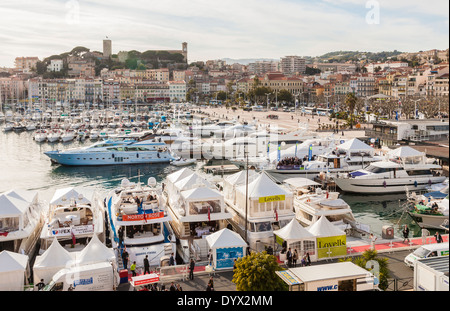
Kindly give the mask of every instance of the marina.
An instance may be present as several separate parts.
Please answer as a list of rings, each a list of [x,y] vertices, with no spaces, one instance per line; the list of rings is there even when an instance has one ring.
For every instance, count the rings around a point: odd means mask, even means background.
[[[73,128],[78,119],[85,120],[84,128],[95,120],[87,117],[60,120],[49,127],[40,125],[33,130],[24,128],[9,129],[6,121],[0,134],[1,161],[8,164],[4,169],[0,191],[2,205],[20,206],[30,204],[42,208],[41,217],[29,238],[8,243],[5,237],[13,237],[15,224],[3,221],[0,242],[3,250],[29,255],[39,271],[48,252],[61,252],[69,262],[87,256],[100,256],[89,264],[92,268],[78,271],[75,267],[54,274],[48,282],[47,290],[66,290],[67,284],[58,285],[64,275],[75,273],[107,275],[112,271],[113,284],[106,283],[101,287],[117,290],[127,284],[136,289],[145,284],[170,281],[172,259],[176,265],[178,278],[184,278],[182,268],[193,258],[200,265],[195,269],[198,275],[207,274],[227,265],[222,253],[209,254],[216,237],[228,236],[239,239],[253,252],[269,251],[276,255],[280,264],[284,264],[286,254],[277,236],[305,235],[296,246],[301,256],[309,253],[314,262],[358,254],[372,247],[369,234],[378,236],[376,250],[410,249],[432,241],[423,236],[426,227],[429,239],[438,230],[447,239],[445,223],[448,218],[448,181],[439,165],[429,163],[424,154],[407,147],[385,150],[375,149],[356,138],[318,136],[312,132],[286,130],[278,137],[279,131],[267,131],[262,125],[236,126],[239,122],[208,121],[204,131],[198,123],[195,128],[188,125],[201,120],[182,119],[156,111],[144,116],[140,130],[124,132],[119,129],[131,128],[128,118],[121,118],[119,112],[111,113],[113,122],[105,123],[110,132],[98,128],[98,138],[80,132],[61,128]],[[351,180],[382,173],[371,168],[388,169],[391,175],[381,180],[354,190],[342,184],[342,180]],[[343,247],[323,248],[319,238],[325,231],[328,240],[344,241]],[[418,243],[401,244],[402,229],[405,224],[411,229],[411,238],[421,239]],[[101,243],[106,250],[102,255],[88,254],[90,243]],[[390,180],[399,180],[404,171],[409,183],[403,181],[391,192]],[[318,177],[337,183],[325,187],[317,181]],[[143,276],[144,268],[154,272],[152,282]],[[131,272],[130,265],[137,263],[138,277]],[[237,251],[230,259],[242,257],[245,252]],[[26,215],[35,215],[36,211],[31,210]],[[148,261],[148,268],[143,266],[144,259]],[[296,138],[287,143],[287,136]],[[280,162],[287,158],[293,163]],[[414,169],[421,174],[410,174]],[[64,134],[74,138],[63,139]],[[24,173],[24,165],[30,169]],[[276,142],[281,137],[283,144]]]

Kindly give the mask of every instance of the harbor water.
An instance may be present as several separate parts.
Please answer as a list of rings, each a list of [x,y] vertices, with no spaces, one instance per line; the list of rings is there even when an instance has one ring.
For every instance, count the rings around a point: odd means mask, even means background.
[[[179,169],[169,164],[125,165],[97,167],[68,167],[52,164],[49,158],[44,153],[45,151],[62,150],[90,145],[94,143],[88,139],[83,142],[79,141],[73,141],[69,143],[38,143],[33,140],[33,132],[6,132],[0,131],[0,193],[14,189],[38,190],[41,198],[48,203],[56,189],[75,186],[96,188],[106,194],[108,190],[112,189],[119,185],[123,178],[127,178],[134,182],[140,181],[145,182],[151,177],[155,177],[158,182],[162,182],[167,175]],[[383,226],[390,225],[394,227],[397,236],[401,236],[401,226],[407,224],[415,236],[421,236],[421,230],[406,213],[403,213],[403,206],[406,201],[406,195],[368,196],[364,195],[342,194],[342,198],[350,205],[357,220],[362,223],[369,225],[375,234],[381,235]],[[432,230],[428,230],[433,234]]]

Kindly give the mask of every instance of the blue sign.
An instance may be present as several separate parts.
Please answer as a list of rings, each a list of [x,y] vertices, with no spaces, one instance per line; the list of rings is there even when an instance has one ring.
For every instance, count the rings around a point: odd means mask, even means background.
[[[308,157],[308,161],[311,161],[312,159],[312,151],[313,147],[314,146],[310,145]]]
[[[244,253],[243,248],[244,247],[237,247],[235,248],[230,248],[216,249],[216,267],[217,269],[224,268],[232,268],[234,265],[234,259],[242,258]]]

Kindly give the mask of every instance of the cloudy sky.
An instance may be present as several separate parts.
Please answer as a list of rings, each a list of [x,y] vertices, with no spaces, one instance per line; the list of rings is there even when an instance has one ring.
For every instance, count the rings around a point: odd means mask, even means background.
[[[41,59],[48,56],[69,51],[76,46],[84,46],[92,50],[102,51],[102,41],[107,35],[113,42],[113,54],[123,50],[181,49],[181,42],[189,42],[189,61],[229,58],[279,58],[287,55],[316,56],[336,50],[380,51],[395,50],[410,52],[432,49],[447,49],[449,45],[449,0],[443,0],[221,0],[0,0],[0,66],[12,67],[16,56],[37,56]]]

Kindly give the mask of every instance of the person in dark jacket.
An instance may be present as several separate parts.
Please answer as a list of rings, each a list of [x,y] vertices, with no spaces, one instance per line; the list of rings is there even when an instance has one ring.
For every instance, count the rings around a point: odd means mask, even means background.
[[[143,262],[144,264],[144,276],[146,273],[150,274],[150,267],[149,263],[148,256],[147,254],[146,257],[145,257]]]
[[[194,275],[195,263],[194,259],[191,259],[190,264],[189,271],[190,269],[189,278],[191,280],[195,279],[194,278]]]

